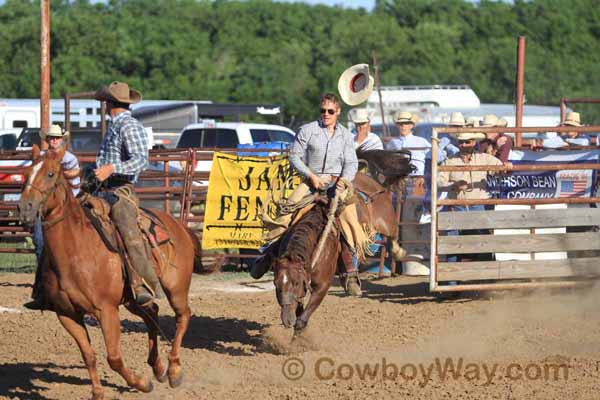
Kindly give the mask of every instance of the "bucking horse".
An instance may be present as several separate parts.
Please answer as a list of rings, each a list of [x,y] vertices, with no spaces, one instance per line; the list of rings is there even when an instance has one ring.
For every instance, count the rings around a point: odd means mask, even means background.
[[[308,323],[310,317],[322,302],[333,281],[341,252],[340,231],[339,223],[333,222],[333,229],[326,229],[330,215],[338,215],[329,211],[333,202],[326,196],[316,196],[316,203],[268,250],[273,252],[270,261],[274,274],[277,300],[281,308],[281,321],[286,328],[293,327],[295,335],[301,333]],[[363,172],[358,172],[353,182],[354,189],[357,194],[357,208],[359,220],[371,233],[377,232],[389,237],[395,237],[398,227],[396,223],[392,191],[402,186],[405,179],[415,169],[410,164],[410,153],[376,150],[358,154],[359,158],[369,163],[374,171],[385,177],[383,185]],[[392,241],[392,255],[399,259],[405,254],[396,241]],[[323,241],[322,251],[316,251],[318,244]],[[310,297],[305,306],[305,298],[310,290]]]

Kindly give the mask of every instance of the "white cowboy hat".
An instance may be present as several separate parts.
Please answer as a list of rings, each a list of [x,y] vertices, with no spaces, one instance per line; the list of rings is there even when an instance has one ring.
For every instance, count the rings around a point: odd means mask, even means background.
[[[417,117],[411,113],[406,111],[399,111],[394,114],[394,122],[397,123],[410,123],[415,124],[418,119],[418,117]]]
[[[506,127],[508,126],[508,122],[505,118],[501,117],[502,118],[498,118],[496,125],[498,127]]]
[[[357,124],[361,123],[365,123],[370,121],[370,114],[368,110],[364,108],[355,108],[350,111],[350,117],[353,123]]]
[[[498,117],[496,115],[492,114],[486,114],[480,124],[480,127],[493,127],[497,126],[498,121]]]
[[[128,104],[132,104],[140,102],[142,98],[141,93],[134,89],[130,89],[127,83],[114,81],[109,86],[103,86],[95,92],[94,98],[101,101],[105,101]]]
[[[56,124],[52,124],[48,129],[43,132],[43,137],[63,137],[68,135],[68,132],[63,132],[62,128],[58,125]]]
[[[457,136],[457,140],[474,140],[479,141],[485,139],[485,134],[478,132],[462,132],[464,133],[459,133]]]
[[[462,113],[460,112],[453,112],[451,115],[450,120],[448,123],[449,126],[457,126],[461,127],[465,126],[465,119]]]
[[[465,123],[465,126],[474,127],[478,127],[479,125],[479,119],[478,119],[474,117],[471,117],[467,119]]]
[[[581,115],[577,112],[569,112],[566,117],[565,122],[564,120],[563,125],[573,126],[577,126],[578,127],[582,126],[580,116]]]
[[[338,89],[341,99],[347,104],[351,106],[357,105],[367,100],[371,94],[373,89],[374,81],[373,77],[369,73],[369,68],[368,64],[358,64],[352,66],[344,71],[341,75],[338,81]]]

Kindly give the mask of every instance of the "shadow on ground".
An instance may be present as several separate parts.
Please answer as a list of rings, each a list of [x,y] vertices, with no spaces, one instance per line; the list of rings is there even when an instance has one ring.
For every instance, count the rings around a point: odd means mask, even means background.
[[[0,363],[0,398],[4,398],[24,400],[37,400],[48,399],[44,394],[49,386],[58,384],[77,385],[84,385],[89,387],[91,394],[91,381],[88,377],[84,379],[70,375],[69,370],[80,369],[86,369],[82,366],[71,366],[59,365],[52,363],[27,363],[18,362],[14,363]],[[103,387],[110,387],[121,393],[131,391],[128,387],[112,384],[102,380]]]
[[[266,325],[244,319],[220,317],[216,318],[196,315],[192,315],[188,329],[183,341],[183,347],[195,349],[206,349],[217,353],[235,356],[252,356],[257,353],[272,352],[265,344],[259,333],[266,327]],[[123,333],[130,332],[147,333],[147,328],[141,320],[133,319],[124,319],[121,323]],[[176,325],[174,316],[159,316],[159,324],[166,336],[170,339],[174,337]]]

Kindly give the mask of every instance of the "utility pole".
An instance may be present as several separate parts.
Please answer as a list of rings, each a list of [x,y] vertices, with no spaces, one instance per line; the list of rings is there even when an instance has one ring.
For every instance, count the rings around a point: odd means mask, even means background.
[[[41,14],[40,59],[40,129],[40,134],[48,129],[50,125],[50,0],[40,0]],[[42,148],[46,143],[42,140]]]
[[[376,56],[375,50],[373,50],[372,53],[373,64],[375,72],[375,83],[378,94],[380,111],[384,137],[388,137],[390,136],[387,125],[385,121],[385,118],[383,105],[381,92],[380,87],[380,82],[378,66]]]

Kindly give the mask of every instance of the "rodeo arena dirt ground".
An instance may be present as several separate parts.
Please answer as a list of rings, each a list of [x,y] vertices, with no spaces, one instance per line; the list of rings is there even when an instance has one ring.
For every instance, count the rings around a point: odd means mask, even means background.
[[[423,278],[397,277],[364,280],[365,295],[361,298],[347,297],[338,285],[334,285],[301,339],[292,342],[292,332],[282,327],[270,275],[256,282],[243,274],[220,273],[208,276],[194,276],[191,292],[192,319],[183,344],[182,358],[185,374],[183,385],[175,390],[156,382],[153,393],[145,394],[131,390],[107,365],[101,332],[95,320],[86,321],[97,356],[100,375],[108,399],[192,399],[273,398],[280,399],[429,398],[562,399],[567,398],[596,399],[600,388],[600,344],[596,338],[600,329],[600,309],[597,305],[597,288],[503,292],[437,297],[430,294]],[[33,274],[1,274],[0,279],[0,399],[77,399],[89,397],[90,381],[77,347],[52,312],[32,312],[21,307],[29,298]],[[146,365],[147,347],[145,328],[138,318],[121,309],[122,325],[122,347],[125,362],[136,371],[151,376],[151,369]],[[160,300],[162,329],[169,338],[175,333],[172,312],[164,300]],[[161,355],[165,356],[168,344],[161,339]]]

